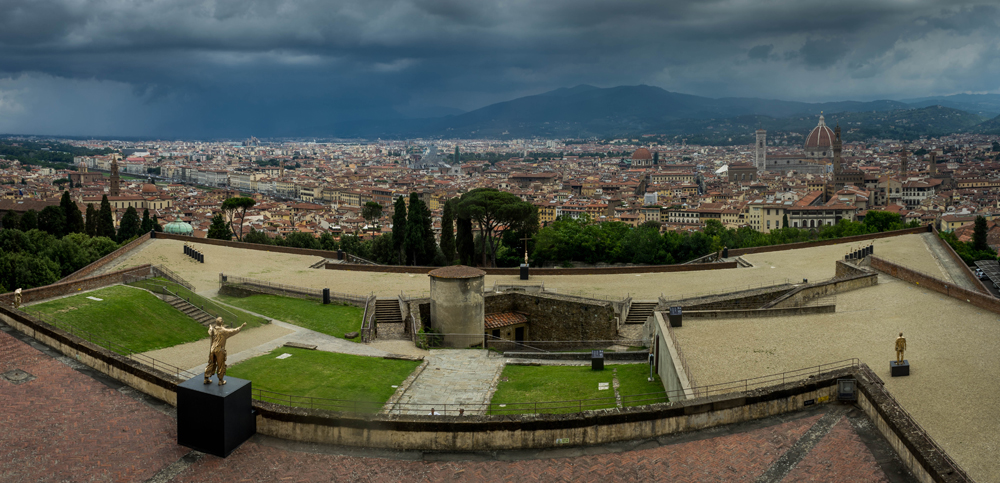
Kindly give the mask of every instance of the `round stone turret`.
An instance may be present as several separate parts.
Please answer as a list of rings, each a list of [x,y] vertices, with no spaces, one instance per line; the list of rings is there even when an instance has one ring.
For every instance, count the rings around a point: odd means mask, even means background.
[[[464,348],[482,344],[484,335],[485,306],[483,293],[485,271],[466,266],[448,266],[428,272],[430,279],[430,309],[431,327],[443,335],[444,347]]]

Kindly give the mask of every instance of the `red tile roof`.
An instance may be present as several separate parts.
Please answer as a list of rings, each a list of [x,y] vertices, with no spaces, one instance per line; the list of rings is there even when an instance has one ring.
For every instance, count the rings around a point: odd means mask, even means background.
[[[504,313],[485,314],[485,329],[496,329],[509,326],[527,323],[527,316],[521,313],[511,312]]]

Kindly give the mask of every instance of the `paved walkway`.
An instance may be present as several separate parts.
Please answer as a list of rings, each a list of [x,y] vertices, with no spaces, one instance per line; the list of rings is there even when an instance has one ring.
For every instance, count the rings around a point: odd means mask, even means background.
[[[13,331],[0,323],[0,375],[19,369],[35,377],[16,384],[0,377],[0,482],[68,481],[205,482],[256,481],[350,481],[375,482],[464,480],[471,481],[748,481],[835,481],[913,482],[862,412],[853,408],[842,414],[832,405],[747,423],[647,440],[599,446],[475,454],[403,452],[300,443],[256,435],[225,459],[196,452],[176,444],[176,418],[173,408],[141,395]]]
[[[956,285],[967,290],[976,291],[981,291],[981,287],[976,286],[965,276],[963,268],[956,263],[952,258],[933,233],[922,234],[928,250],[931,254],[931,258],[940,268],[941,272],[945,275],[943,278],[947,281],[949,280]]]
[[[380,357],[393,353],[389,351],[363,344],[352,342],[297,326],[225,304],[222,304],[270,320],[269,324],[241,332],[227,341],[227,364],[231,366],[242,361],[265,354],[289,341],[310,345],[316,345],[318,350],[348,354]],[[208,342],[204,339],[167,348],[146,352],[145,355],[175,366],[185,368],[192,372],[198,373],[203,372],[207,365]]]
[[[431,350],[426,367],[399,399],[399,407],[392,409],[393,414],[429,414],[433,408],[435,413],[458,414],[459,408],[464,409],[466,414],[481,414],[485,411],[483,404],[488,402],[497,379],[503,367],[503,359],[499,357],[490,357],[488,351],[472,349],[455,349],[451,350]]]

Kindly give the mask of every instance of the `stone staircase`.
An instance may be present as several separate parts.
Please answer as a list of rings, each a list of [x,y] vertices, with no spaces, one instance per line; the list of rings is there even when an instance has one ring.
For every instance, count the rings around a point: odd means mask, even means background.
[[[644,324],[648,317],[652,316],[657,304],[656,302],[633,302],[630,307],[625,324]]]
[[[214,317],[181,298],[169,296],[165,296],[164,300],[169,304],[186,315],[199,322],[204,326],[209,326],[214,319]]]
[[[391,299],[377,299],[375,306],[375,319],[377,326],[377,338],[383,340],[408,340],[405,330],[404,323],[397,298]]]

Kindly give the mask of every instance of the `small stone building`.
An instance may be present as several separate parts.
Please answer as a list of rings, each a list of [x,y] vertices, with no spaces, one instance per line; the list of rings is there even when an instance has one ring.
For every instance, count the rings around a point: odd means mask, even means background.
[[[443,335],[442,344],[446,347],[469,347],[483,344],[484,334],[484,271],[469,266],[448,266],[428,272],[430,279],[430,319],[432,328]]]

